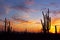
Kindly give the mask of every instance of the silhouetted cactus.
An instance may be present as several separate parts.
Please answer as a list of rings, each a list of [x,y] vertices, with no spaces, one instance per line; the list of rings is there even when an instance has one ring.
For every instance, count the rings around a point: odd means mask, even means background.
[[[7,29],[7,32],[11,32],[12,29],[10,25],[10,21],[9,20],[9,25]]]
[[[43,10],[42,13],[44,22],[43,23],[41,19],[41,23],[43,28],[44,34],[45,32],[49,33],[50,28],[51,24],[51,17],[49,17],[49,8],[47,12],[45,16]]]
[[[49,17],[49,10],[48,8],[47,17],[47,30],[48,34],[51,26],[51,17]]]
[[[25,29],[24,33],[27,33],[27,29]]]
[[[57,28],[55,24],[55,34],[57,34]]]
[[[6,31],[7,23],[7,19],[5,17],[5,33]]]

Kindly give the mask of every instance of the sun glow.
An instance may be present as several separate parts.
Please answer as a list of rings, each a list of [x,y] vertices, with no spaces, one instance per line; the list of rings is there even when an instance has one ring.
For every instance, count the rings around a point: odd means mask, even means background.
[[[27,28],[27,32],[33,32],[38,33],[36,32],[41,32],[42,30],[41,31],[42,27],[41,24],[36,22],[35,20],[35,22],[33,21],[34,22],[30,21],[29,22],[19,23],[13,23],[13,25],[12,26],[15,31],[22,32],[20,31],[24,32]]]
[[[51,25],[52,25],[50,31],[51,33],[55,33],[55,24],[57,28],[57,33],[60,33],[60,19],[59,18],[55,18],[54,20],[53,18]]]
[[[55,27],[53,26],[52,25],[50,30],[48,30],[52,33],[55,33]]]
[[[13,23],[15,22],[11,23],[14,24],[12,26],[14,30],[19,32],[24,31],[27,29],[27,32],[41,32],[42,31],[42,27],[41,23],[40,23],[36,21],[30,21],[26,22],[22,23],[23,22],[19,23],[21,22],[17,23]],[[60,26],[59,28],[60,20],[60,19],[56,20],[54,18],[54,22],[52,19],[51,27],[50,31],[49,29],[50,33],[55,33],[55,25],[57,25],[57,31],[59,34]]]
[[[42,26],[40,22],[34,20],[30,20],[27,22],[23,22],[19,21],[19,23],[17,20],[17,24],[13,19],[11,22],[11,26],[13,29],[13,31],[22,32],[24,32],[27,28],[27,32],[33,32],[37,33],[38,32],[42,32]],[[49,31],[51,33],[55,33],[55,24],[57,28],[57,33],[60,33],[60,19],[54,19],[53,21],[52,19],[51,26],[51,27]],[[2,24],[1,22],[0,24]],[[0,26],[0,28],[1,28],[1,27]]]

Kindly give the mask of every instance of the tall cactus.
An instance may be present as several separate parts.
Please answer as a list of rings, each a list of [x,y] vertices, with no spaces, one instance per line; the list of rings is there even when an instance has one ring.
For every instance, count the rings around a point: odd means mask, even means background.
[[[42,12],[44,23],[43,23],[41,19],[42,28],[43,26],[43,31],[49,33],[50,28],[51,24],[51,17],[49,17],[49,8],[47,12],[44,16],[44,14],[43,10]]]
[[[9,20],[9,25],[7,31],[10,32],[11,32],[11,28],[12,29],[10,25],[10,21]]]
[[[55,24],[55,34],[57,34],[57,28]]]
[[[5,33],[6,31],[7,23],[7,19],[5,17]]]
[[[48,8],[47,15],[47,30],[48,34],[51,26],[51,17],[49,17],[49,10]]]

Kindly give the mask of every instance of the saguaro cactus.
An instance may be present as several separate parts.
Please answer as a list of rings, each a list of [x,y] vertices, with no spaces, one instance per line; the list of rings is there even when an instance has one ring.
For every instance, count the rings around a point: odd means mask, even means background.
[[[49,8],[47,12],[47,18],[46,16],[47,20],[47,31],[49,34],[49,32],[51,25],[51,17],[49,17]]]
[[[41,23],[43,28],[44,34],[45,32],[49,33],[50,28],[51,24],[51,17],[49,17],[49,8],[47,12],[44,16],[44,12],[42,11],[43,18],[44,22],[43,23],[41,19]]]
[[[5,33],[6,31],[7,23],[7,19],[5,17]]]
[[[55,34],[57,34],[57,28],[55,24]]]
[[[10,21],[9,20],[9,25],[7,31],[10,32],[11,32],[11,28],[12,29],[10,25]]]

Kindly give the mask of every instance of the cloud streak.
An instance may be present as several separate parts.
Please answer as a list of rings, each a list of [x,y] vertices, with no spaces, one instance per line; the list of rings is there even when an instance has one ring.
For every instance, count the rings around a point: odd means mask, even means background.
[[[34,0],[26,0],[25,3],[27,5],[33,5],[34,4]]]
[[[29,21],[16,17],[13,16],[12,18],[15,22],[16,21],[24,23],[22,22],[27,22]]]
[[[59,7],[58,3],[51,2],[49,5],[57,8],[58,7]]]
[[[12,9],[21,10],[27,12],[27,13],[32,12],[38,12],[40,10],[37,10],[26,7],[26,5],[25,5],[21,4],[23,5],[18,5],[11,7]]]

